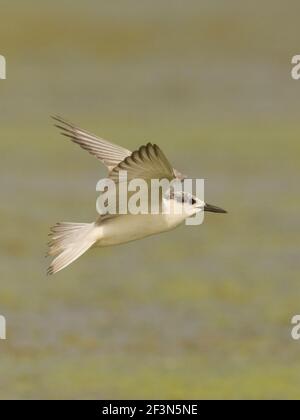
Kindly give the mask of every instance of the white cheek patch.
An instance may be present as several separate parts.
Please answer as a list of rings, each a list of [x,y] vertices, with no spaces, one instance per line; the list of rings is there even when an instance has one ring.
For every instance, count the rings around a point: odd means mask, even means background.
[[[193,226],[202,224],[204,220],[204,210],[203,212],[200,208],[200,211],[197,211],[194,215],[189,217],[185,220],[185,224],[189,226]]]

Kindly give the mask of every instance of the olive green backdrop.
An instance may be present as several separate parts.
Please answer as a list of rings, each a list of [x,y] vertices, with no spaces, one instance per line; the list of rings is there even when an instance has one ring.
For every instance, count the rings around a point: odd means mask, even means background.
[[[7,80],[0,80],[0,168],[1,174],[0,313],[7,317],[7,341],[0,341],[0,398],[298,398],[300,394],[300,343],[291,339],[291,317],[300,312],[299,244],[300,82],[291,79],[291,57],[300,52],[299,1],[161,1],[27,1],[0,2],[0,53],[7,59]],[[57,113],[104,137],[132,149],[147,141],[158,143],[176,167],[191,176],[205,178],[206,200],[227,209],[228,215],[207,215],[202,226],[180,228],[172,232],[118,247],[92,251],[54,277],[45,277],[47,262],[44,258],[49,226],[58,221],[91,221],[95,218],[96,183],[106,172],[97,161],[61,136],[53,126],[49,116]]]

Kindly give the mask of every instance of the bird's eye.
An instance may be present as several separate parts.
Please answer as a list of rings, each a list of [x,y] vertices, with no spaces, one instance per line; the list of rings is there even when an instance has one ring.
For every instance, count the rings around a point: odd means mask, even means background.
[[[196,201],[193,197],[191,200],[191,204],[193,205],[196,204]]]

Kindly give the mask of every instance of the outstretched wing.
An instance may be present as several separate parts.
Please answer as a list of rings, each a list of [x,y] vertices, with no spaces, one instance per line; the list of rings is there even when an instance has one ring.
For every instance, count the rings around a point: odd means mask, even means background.
[[[148,182],[152,179],[166,179],[171,180],[175,178],[174,171],[168,160],[160,148],[155,144],[148,143],[147,145],[144,145],[127,157],[114,168],[113,169],[110,174],[110,178],[116,182],[120,181],[119,180],[120,171],[126,171],[128,182],[133,179],[137,178],[142,179]]]
[[[158,185],[153,186],[151,180],[159,180],[166,179],[171,181],[176,177],[173,169],[168,160],[160,148],[154,144],[149,143],[144,145],[127,157],[114,168],[108,177],[115,182],[115,189],[106,192],[104,207],[100,221],[104,218],[110,218],[118,216],[118,211],[115,215],[106,210],[110,207],[108,203],[116,203],[113,208],[119,209],[120,187],[126,185],[127,198],[126,202],[129,203],[130,197],[136,193],[128,188],[130,181],[138,179],[146,182],[146,190],[141,190],[140,194],[145,194],[144,199],[147,197],[148,209],[152,199],[152,188],[159,188],[156,192],[158,199],[157,205],[161,208],[162,204],[162,192],[158,186]]]
[[[59,116],[54,116],[52,117],[56,122],[55,126],[61,130],[61,134],[70,138],[74,142],[94,156],[104,164],[111,173],[122,161],[126,164],[125,159],[130,157],[131,164],[133,172],[134,159],[144,159],[144,148],[148,146],[142,146],[138,151],[132,152],[127,149],[103,139],[85,130],[80,128],[72,123],[67,121]],[[162,169],[161,164],[168,161],[167,160],[157,145],[151,145],[152,149],[148,147],[149,156],[148,157],[148,161],[151,157],[161,161],[157,168]],[[184,179],[185,175],[181,174],[176,168],[172,169],[174,177],[180,179]],[[169,168],[170,170],[170,164],[164,166]],[[137,157],[139,153],[141,157]],[[147,158],[145,162],[148,166],[147,162]],[[155,157],[156,152],[157,156]]]
[[[127,157],[131,155],[131,151],[128,150],[122,147],[109,142],[92,134],[87,131],[80,128],[58,116],[51,117],[58,123],[54,125],[62,130],[61,134],[70,138],[73,142],[77,144],[101,161],[108,169],[110,171],[115,167],[122,161]]]

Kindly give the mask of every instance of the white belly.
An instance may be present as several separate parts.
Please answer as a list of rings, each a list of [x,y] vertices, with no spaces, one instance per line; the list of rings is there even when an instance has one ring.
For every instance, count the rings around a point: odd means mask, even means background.
[[[99,239],[96,244],[96,246],[105,246],[114,245],[136,240],[172,229],[179,225],[183,221],[182,217],[162,215],[163,214],[153,215],[149,214],[145,215],[121,215],[104,220],[100,224],[98,228],[99,230]]]

